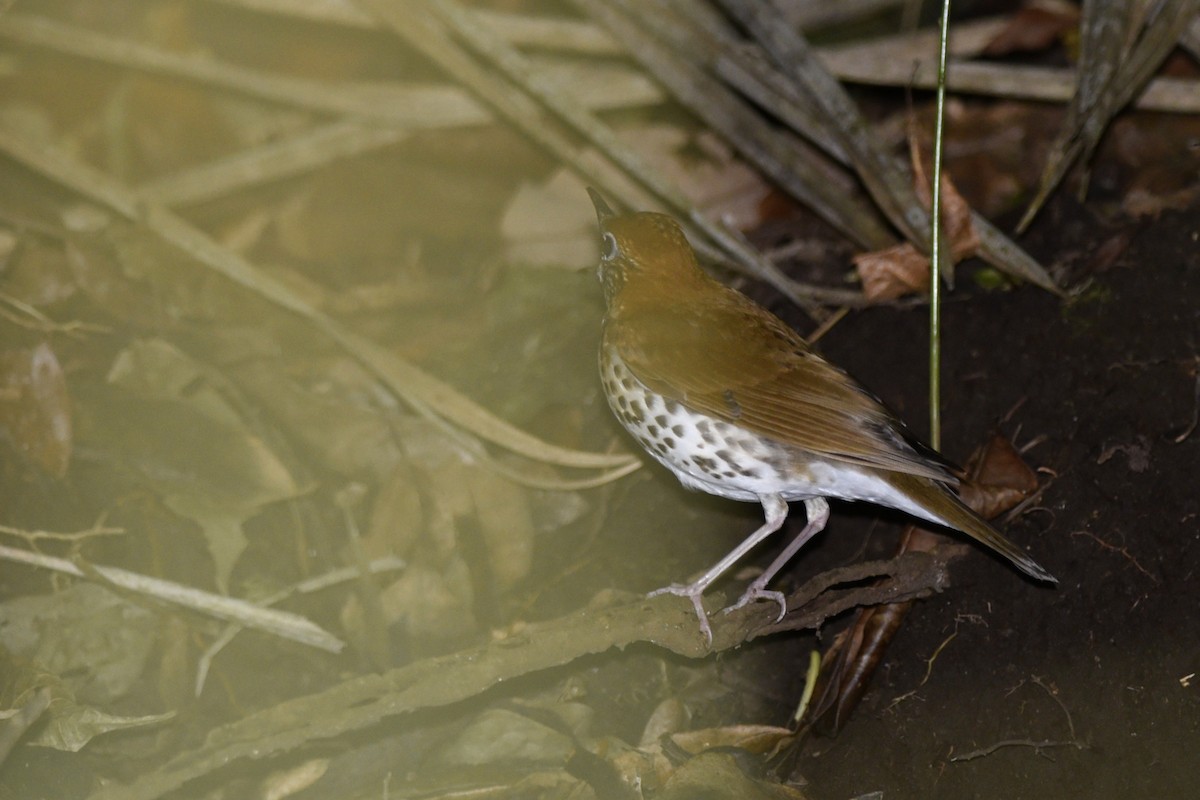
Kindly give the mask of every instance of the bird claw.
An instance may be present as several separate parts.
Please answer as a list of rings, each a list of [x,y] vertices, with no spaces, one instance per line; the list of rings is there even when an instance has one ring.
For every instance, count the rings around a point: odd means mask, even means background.
[[[724,609],[723,613],[727,614],[759,600],[773,601],[779,605],[780,611],[774,622],[777,623],[781,621],[787,612],[786,598],[782,592],[764,589],[764,587],[752,584],[735,604]]]
[[[694,585],[673,584],[651,592],[647,596],[648,598],[666,594],[671,594],[690,599],[698,619],[701,632],[705,639],[706,648],[711,648],[713,641],[713,636],[707,614],[702,605],[703,587],[698,587]]]
[[[692,603],[707,647],[712,648],[713,636],[707,614],[702,606],[702,598],[705,587],[694,584],[672,584],[649,593],[648,598],[666,594],[670,594],[689,599]],[[779,612],[774,622],[781,622],[787,611],[786,598],[782,592],[767,589],[756,582],[747,589],[735,604],[723,609],[722,613],[727,614],[760,600],[772,601],[778,604]]]

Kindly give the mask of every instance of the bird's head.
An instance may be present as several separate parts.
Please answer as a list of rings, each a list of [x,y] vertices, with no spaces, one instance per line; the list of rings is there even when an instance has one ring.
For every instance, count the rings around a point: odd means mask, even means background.
[[[589,188],[588,192],[596,209],[601,237],[598,275],[611,311],[616,302],[628,303],[631,295],[652,298],[660,291],[666,291],[669,298],[708,278],[699,267],[694,253],[678,223],[666,214],[647,212],[618,215],[594,189]]]

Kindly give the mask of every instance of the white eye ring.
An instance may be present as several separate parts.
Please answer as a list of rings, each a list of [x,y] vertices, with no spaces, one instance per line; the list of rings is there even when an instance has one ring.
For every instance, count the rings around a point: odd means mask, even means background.
[[[609,261],[616,257],[619,249],[616,239],[609,231],[602,234],[601,259],[605,261]]]

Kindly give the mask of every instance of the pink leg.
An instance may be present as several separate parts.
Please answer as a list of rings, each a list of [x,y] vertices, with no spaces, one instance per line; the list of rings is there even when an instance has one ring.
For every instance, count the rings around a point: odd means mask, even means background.
[[[711,584],[758,544],[781,527],[787,516],[788,508],[786,501],[779,495],[765,495],[760,498],[766,517],[765,523],[748,537],[732,551],[695,581],[689,584],[673,584],[650,593],[650,597],[662,594],[673,594],[690,599],[700,622],[700,627],[708,644],[712,644],[712,631],[701,601],[702,595]],[[800,547],[794,542],[788,547],[789,553]],[[809,527],[813,527],[811,509],[809,515]],[[782,564],[771,566],[776,572]],[[829,511],[825,505],[826,518]],[[743,601],[748,602],[743,594]],[[782,605],[782,594],[779,598]]]
[[[805,501],[807,525],[761,575],[754,580],[736,603],[724,611],[728,613],[758,600],[769,600],[779,603],[780,611],[777,621],[781,620],[786,612],[786,603],[784,595],[780,592],[765,589],[767,585],[789,560],[802,548],[805,543],[826,526],[829,515],[828,502],[823,498],[814,498]]]

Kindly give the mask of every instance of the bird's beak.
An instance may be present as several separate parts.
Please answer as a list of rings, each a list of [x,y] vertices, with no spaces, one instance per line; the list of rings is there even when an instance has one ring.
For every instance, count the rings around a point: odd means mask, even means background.
[[[610,219],[617,215],[600,194],[593,188],[587,186],[587,191],[596,211],[598,221],[602,227]]]

